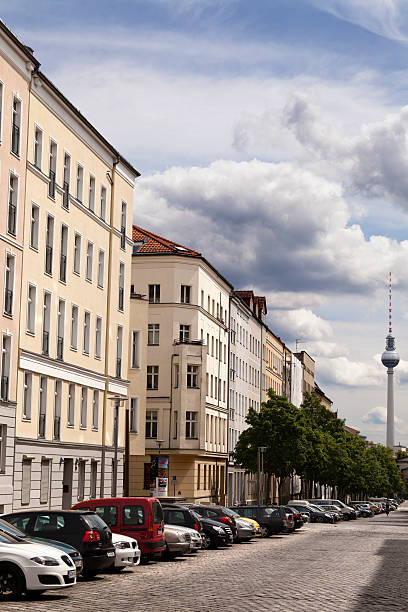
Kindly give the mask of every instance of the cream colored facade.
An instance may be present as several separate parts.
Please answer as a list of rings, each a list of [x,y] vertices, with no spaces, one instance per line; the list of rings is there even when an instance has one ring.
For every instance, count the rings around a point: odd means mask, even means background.
[[[146,457],[131,459],[134,472],[130,479],[136,486],[130,490],[133,495],[148,495],[148,472],[152,456],[160,454],[169,457],[169,495],[194,500],[224,499],[225,487],[225,468],[227,456],[228,380],[228,326],[230,285],[200,256],[185,255],[181,254],[135,252],[132,263],[132,283],[136,292],[149,296],[149,286],[160,286],[160,299],[150,301],[148,318],[149,332],[147,359],[147,377],[148,381],[145,428],[146,442]],[[183,287],[189,287],[189,297],[183,301]],[[153,367],[158,379],[152,379]]]
[[[15,419],[17,400],[17,374],[21,292],[21,277],[23,253],[24,203],[29,94],[31,72],[36,63],[30,52],[21,45],[1,23],[0,32],[0,224],[0,260],[1,264],[0,285],[1,306],[0,315],[1,332],[0,336],[1,348],[0,371],[1,375],[0,396],[0,513],[12,511],[13,493],[13,478]]]
[[[128,390],[128,358],[132,204],[134,181],[138,174],[103,138],[40,72],[32,76],[28,127],[27,172],[25,195],[24,247],[21,298],[22,309],[19,346],[14,487],[14,508],[69,507],[80,499],[122,493],[123,455],[125,444],[125,408]],[[118,416],[116,454],[115,449],[115,412]]]
[[[264,390],[267,392],[270,389],[278,395],[282,395],[283,391],[284,381],[283,377],[284,371],[284,345],[278,337],[272,333],[270,329],[266,327],[265,344],[263,348],[264,352],[265,370]]]

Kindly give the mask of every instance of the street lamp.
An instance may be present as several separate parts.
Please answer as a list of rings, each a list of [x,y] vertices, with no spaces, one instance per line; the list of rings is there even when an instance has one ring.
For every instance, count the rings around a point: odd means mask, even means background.
[[[118,461],[117,457],[118,453],[118,447],[119,425],[119,410],[120,406],[123,406],[127,399],[117,395],[108,398],[108,400],[114,402],[114,458],[113,463],[112,486],[112,497],[117,497],[117,487],[118,465]],[[127,455],[129,452],[129,447],[126,450]]]
[[[263,475],[264,460],[263,456],[267,448],[263,446],[257,447],[257,454],[258,476],[258,505],[263,505],[264,501],[264,473]],[[262,482],[261,480],[262,477]]]

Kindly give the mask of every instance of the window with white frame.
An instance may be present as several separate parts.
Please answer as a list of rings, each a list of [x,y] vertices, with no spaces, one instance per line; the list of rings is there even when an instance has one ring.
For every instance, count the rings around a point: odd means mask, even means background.
[[[61,412],[62,390],[62,380],[55,380],[54,399],[54,412],[53,435],[53,440],[60,440],[61,426]]]
[[[137,397],[130,397],[129,422],[129,431],[133,433],[139,433],[139,409],[140,399]]]
[[[77,350],[78,346],[78,325],[79,313],[79,309],[77,305],[73,304],[71,311],[71,349]]]
[[[34,165],[39,169],[41,169],[42,163],[42,159],[43,137],[43,131],[37,126],[35,126],[34,135]]]
[[[84,354],[89,355],[90,345],[90,329],[91,315],[89,311],[85,311],[84,316],[83,340],[83,352]]]
[[[8,401],[9,397],[10,389],[10,380],[11,358],[11,337],[7,335],[2,335],[2,344],[1,348],[2,352],[1,357],[1,378],[0,393],[0,397],[2,401]]]
[[[121,311],[125,310],[124,309],[124,295],[125,273],[125,264],[122,262],[120,262],[119,267],[119,276],[118,297],[118,309]]]
[[[199,388],[199,366],[197,365],[193,365],[189,364],[191,365],[187,365],[187,387],[190,388]]]
[[[50,328],[51,306],[51,293],[44,291],[43,308],[43,315],[42,350],[43,355],[49,355],[49,336]]]
[[[47,377],[41,375],[40,379],[39,398],[39,412],[38,435],[39,438],[45,438],[46,430],[46,424],[47,402],[47,394],[48,384]]]
[[[153,285],[149,285],[149,302],[152,303],[160,303],[160,285],[155,284]]]
[[[141,365],[141,330],[132,330],[131,347],[131,368],[135,368],[140,369]]]
[[[101,357],[101,353],[102,335],[102,318],[99,316],[96,317],[95,330],[95,357],[98,359],[102,358]]]
[[[12,115],[12,124],[11,147],[11,152],[20,157],[21,128],[22,116],[22,104],[20,99],[15,95],[13,96]]]
[[[107,193],[106,187],[101,185],[100,209],[100,216],[102,220],[105,220],[106,216]]]
[[[80,422],[80,427],[82,428],[86,428],[87,426],[87,420],[88,398],[88,390],[86,387],[82,387],[81,392],[81,401]]]
[[[44,504],[48,503],[49,497],[51,465],[51,460],[46,458],[42,458],[41,461],[40,484],[40,503]]]
[[[55,200],[56,182],[56,178],[57,156],[57,146],[56,142],[51,139],[50,142],[49,165],[49,175],[48,196]]]
[[[99,420],[99,390],[95,389],[94,388],[93,394],[92,415],[92,429],[94,430],[98,430]]]
[[[121,214],[121,240],[120,245],[122,249],[125,249],[126,243],[126,234],[127,212],[127,205],[126,203],[122,201]]]
[[[46,241],[45,264],[45,273],[52,276],[53,262],[53,254],[54,232],[54,219],[51,215],[47,215],[46,232]]]
[[[85,485],[85,475],[86,461],[84,460],[79,460],[78,467],[78,501],[82,501],[84,499]]]
[[[119,325],[117,327],[117,337],[116,360],[116,376],[117,378],[121,378],[122,368],[122,355],[123,333],[123,327]]]
[[[23,405],[22,416],[24,420],[31,420],[32,406],[32,383],[33,377],[31,372],[24,372],[24,378],[23,401]]]
[[[86,263],[86,278],[87,280],[92,282],[93,270],[93,243],[89,242],[88,242],[87,246]]]
[[[159,366],[147,366],[147,389],[152,390],[157,390],[159,385]]]
[[[4,297],[4,303],[3,310],[4,314],[9,316],[13,316],[14,296],[15,269],[15,256],[7,252],[6,257],[5,274]]]
[[[19,180],[17,175],[10,171],[9,178],[9,190],[8,207],[7,230],[10,235],[16,236],[17,228],[17,217],[18,195]]]
[[[63,360],[64,348],[65,326],[65,301],[60,298],[58,302],[57,325],[57,359]]]
[[[35,326],[36,304],[36,286],[31,284],[28,285],[27,304],[27,329],[26,327],[27,332],[31,334],[35,334]]]
[[[148,324],[148,345],[150,346],[159,345],[160,325],[161,324]]]
[[[82,203],[83,197],[83,185],[84,171],[83,167],[79,164],[77,164],[76,186],[76,199],[80,202]]]
[[[71,167],[71,156],[66,152],[64,152],[63,180],[63,193],[62,204],[65,209],[69,209],[69,197],[70,189]]]
[[[64,224],[62,224],[61,229],[60,254],[60,261],[59,278],[61,282],[66,282],[67,276],[67,259],[68,237],[68,227]]]
[[[100,248],[98,255],[98,279],[97,283],[99,288],[103,288],[104,286],[104,281],[105,259],[105,252],[101,249]]]
[[[157,439],[158,421],[158,415],[157,411],[146,411],[146,424],[145,437],[148,439]]]
[[[181,285],[181,302],[184,303],[190,304],[191,302],[191,298],[190,300],[191,294],[191,287],[187,285]]]
[[[32,203],[31,211],[30,232],[30,245],[33,249],[38,250],[39,244],[39,226],[40,210],[38,206]]]
[[[93,213],[95,209],[95,186],[96,188],[95,181],[95,177],[92,175],[90,175],[89,182],[89,194],[88,198],[89,208]]]
[[[32,459],[23,458],[22,463],[22,470],[21,493],[21,505],[27,505],[30,503],[31,483],[31,473]]]
[[[186,439],[197,439],[197,417],[198,413],[194,411],[186,411],[186,436],[185,434]]]
[[[67,425],[72,427],[73,425],[74,427],[75,419],[75,386],[74,382],[69,384],[68,393],[68,400],[67,421]]]
[[[180,324],[179,334],[179,338],[180,342],[188,342],[190,339],[190,325],[188,325]]]

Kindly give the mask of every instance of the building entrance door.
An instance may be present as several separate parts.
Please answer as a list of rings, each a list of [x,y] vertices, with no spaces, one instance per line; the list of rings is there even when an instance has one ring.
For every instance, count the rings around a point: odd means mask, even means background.
[[[72,492],[73,470],[73,459],[65,458],[64,461],[63,484],[62,505],[62,509],[70,509],[72,506]]]

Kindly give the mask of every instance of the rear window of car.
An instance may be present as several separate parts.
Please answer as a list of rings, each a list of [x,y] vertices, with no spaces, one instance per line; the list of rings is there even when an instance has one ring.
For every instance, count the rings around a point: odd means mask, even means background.
[[[256,512],[254,508],[240,508],[239,510],[239,514],[242,516],[249,518],[251,518],[255,516]]]
[[[106,524],[105,521],[96,514],[83,514],[82,518],[88,526],[92,529],[102,529],[106,528]]]
[[[183,511],[179,510],[174,510],[170,511],[165,509],[164,513],[165,517],[165,521],[169,524],[180,525],[185,525],[188,520],[188,518]]]
[[[163,522],[163,513],[161,505],[159,502],[154,502],[152,503],[153,515],[153,521],[156,525]]]
[[[117,526],[117,519],[118,511],[117,506],[111,506],[107,505],[105,506],[99,506],[95,507],[95,513],[103,519],[105,523],[109,526]]]
[[[35,521],[33,529],[33,533],[39,533],[54,532],[64,528],[66,523],[65,517],[63,515],[55,514],[43,514],[39,514],[39,515],[35,517]]]
[[[128,526],[135,526],[144,525],[145,519],[144,509],[141,505],[137,505],[131,504],[133,505],[127,505],[123,507],[123,525]]]
[[[267,507],[263,509],[263,514],[269,516],[269,517],[276,516],[278,516],[277,517],[281,515],[280,509],[278,508],[271,508]]]

